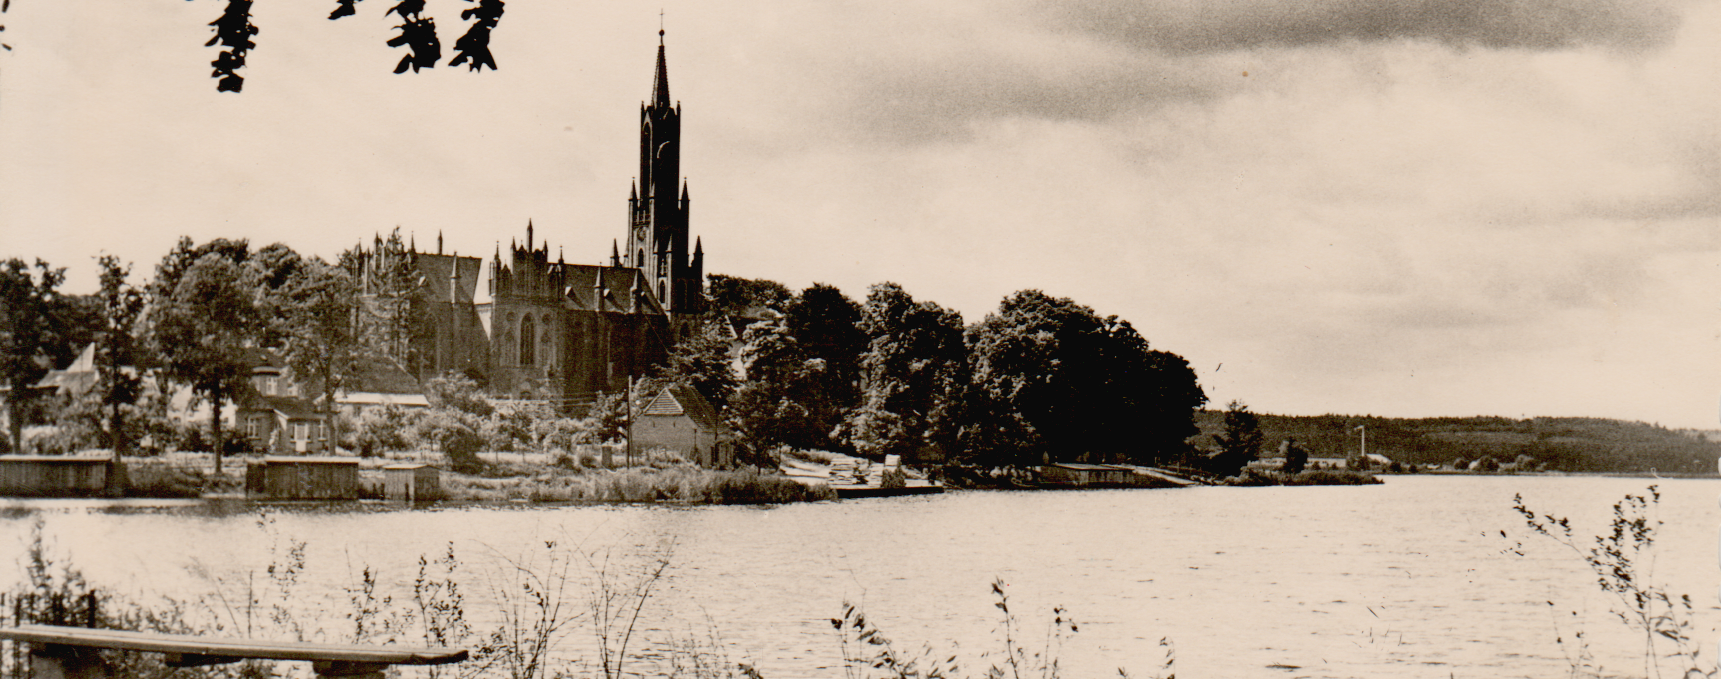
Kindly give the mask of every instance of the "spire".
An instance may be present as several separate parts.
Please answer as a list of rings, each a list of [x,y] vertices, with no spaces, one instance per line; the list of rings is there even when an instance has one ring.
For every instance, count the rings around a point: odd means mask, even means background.
[[[630,196],[629,200],[633,201],[637,200],[638,196],[637,184],[637,180],[632,181],[634,182],[630,182]]]
[[[660,27],[660,44],[657,54],[655,79],[653,91],[653,105],[662,108],[668,108],[671,103],[667,78],[667,68],[663,40],[664,32]]]
[[[612,244],[611,267],[619,267],[621,266],[619,254],[618,244],[616,240],[612,238]]]
[[[703,252],[702,245],[702,239],[696,236],[696,243],[694,253],[695,258],[702,256]]]
[[[681,198],[682,202],[687,202],[689,198],[687,183],[684,179],[683,183],[682,192]]]
[[[529,219],[526,236],[526,250],[530,251],[535,250],[533,232],[533,224],[531,219]]]
[[[443,232],[439,229],[437,237],[437,254],[439,255],[443,254]]]

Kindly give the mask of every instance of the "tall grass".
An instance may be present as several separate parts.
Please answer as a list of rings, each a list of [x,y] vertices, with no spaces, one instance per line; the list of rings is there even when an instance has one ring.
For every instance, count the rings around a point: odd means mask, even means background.
[[[453,499],[470,500],[517,499],[535,502],[591,502],[595,503],[672,502],[695,504],[777,504],[835,499],[835,492],[824,486],[809,486],[777,474],[764,474],[750,470],[712,470],[689,466],[661,468],[630,468],[618,470],[592,470],[570,475],[547,474],[515,479],[462,479],[461,484],[451,490]]]

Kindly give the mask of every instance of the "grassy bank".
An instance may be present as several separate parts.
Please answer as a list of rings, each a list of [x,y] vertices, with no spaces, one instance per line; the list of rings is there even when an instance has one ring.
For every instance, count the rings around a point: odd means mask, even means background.
[[[1373,475],[1365,472],[1346,470],[1306,470],[1293,475],[1284,472],[1247,468],[1240,475],[1223,480],[1225,485],[1238,486],[1308,486],[1363,485],[1379,484],[1383,482]]]
[[[825,486],[811,486],[797,482],[779,474],[760,473],[753,470],[710,470],[689,465],[663,468],[590,469],[577,472],[544,472],[523,476],[487,477],[450,474],[443,482],[450,499],[473,501],[590,502],[675,502],[695,504],[775,504],[836,499],[834,491]]]

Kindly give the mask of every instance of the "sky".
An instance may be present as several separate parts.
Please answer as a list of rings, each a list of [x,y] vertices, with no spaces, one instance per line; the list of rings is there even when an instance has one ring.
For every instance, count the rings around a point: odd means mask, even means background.
[[[0,147],[0,255],[67,266],[69,292],[93,291],[96,255],[118,254],[144,279],[177,238],[242,237],[327,257],[397,227],[422,248],[488,256],[527,227],[572,262],[602,263],[626,227],[625,202],[637,164],[638,107],[648,97],[661,26],[672,97],[683,105],[683,166],[709,272],[775,280],[795,289],[828,282],[857,299],[884,280],[978,320],[1016,289],[1038,289],[1131,321],[1155,347],[1187,357],[1216,407],[1237,399],[1264,413],[1400,416],[1594,416],[1714,430],[1721,406],[1721,2],[1672,0],[965,0],[931,3],[510,0],[492,39],[498,71],[441,67],[396,76],[392,0],[360,1],[357,16],[328,21],[334,2],[258,0],[243,93],[218,93],[208,65],[219,49],[205,46],[222,0],[79,3],[15,0],[0,18]],[[469,1],[429,0],[448,61]]]

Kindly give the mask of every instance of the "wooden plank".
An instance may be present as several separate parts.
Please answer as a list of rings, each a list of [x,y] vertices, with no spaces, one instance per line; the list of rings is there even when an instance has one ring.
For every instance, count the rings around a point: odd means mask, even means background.
[[[48,625],[21,625],[0,630],[0,638],[31,643],[118,649],[195,656],[207,656],[277,660],[299,660],[398,665],[434,665],[458,662],[467,659],[469,653],[463,649],[432,647],[422,648],[362,646],[228,639],[147,633],[131,631],[67,627]]]

